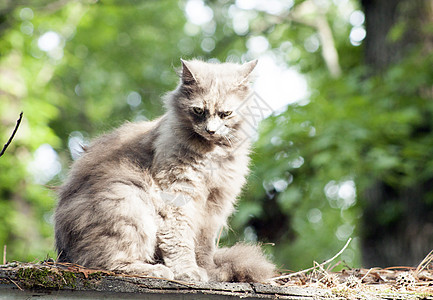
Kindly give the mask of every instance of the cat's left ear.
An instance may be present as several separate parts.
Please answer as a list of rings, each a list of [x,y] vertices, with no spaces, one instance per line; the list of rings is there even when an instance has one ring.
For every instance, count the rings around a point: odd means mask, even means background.
[[[256,58],[255,60],[245,63],[240,67],[240,71],[241,79],[239,83],[239,85],[242,85],[248,83],[250,76],[256,66],[258,62],[258,61]]]

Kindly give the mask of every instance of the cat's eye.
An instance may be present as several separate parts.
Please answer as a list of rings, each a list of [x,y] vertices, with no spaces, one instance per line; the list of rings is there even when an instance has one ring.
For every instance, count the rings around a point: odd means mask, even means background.
[[[193,112],[197,115],[199,116],[203,115],[204,111],[202,108],[198,107],[193,107]]]
[[[221,112],[220,115],[221,118],[226,118],[230,116],[231,114],[232,116],[232,111],[224,111],[226,112]]]

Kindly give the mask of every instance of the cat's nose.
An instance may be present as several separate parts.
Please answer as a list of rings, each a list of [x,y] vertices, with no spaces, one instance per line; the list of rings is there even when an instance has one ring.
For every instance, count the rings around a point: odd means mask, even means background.
[[[215,132],[217,131],[213,130],[206,128],[206,131],[211,135],[215,134]]]
[[[221,122],[215,117],[210,117],[205,127],[206,132],[210,134],[211,135],[215,134],[217,132],[221,125]]]

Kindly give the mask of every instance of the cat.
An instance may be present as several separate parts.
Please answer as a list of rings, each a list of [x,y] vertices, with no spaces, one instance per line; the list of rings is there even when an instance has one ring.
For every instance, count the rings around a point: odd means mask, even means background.
[[[227,63],[210,63],[198,60],[181,61],[180,82],[176,89],[164,97],[166,113],[158,119],[149,122],[129,123],[95,140],[73,165],[66,181],[59,189],[59,202],[55,212],[55,240],[60,262],[70,262],[93,268],[99,268],[131,274],[143,274],[162,278],[195,281],[234,281],[263,282],[274,274],[274,265],[267,259],[258,246],[245,244],[237,244],[230,248],[216,248],[217,235],[231,214],[248,172],[249,157],[248,124],[237,109],[250,94],[250,76],[258,60],[243,64]]]

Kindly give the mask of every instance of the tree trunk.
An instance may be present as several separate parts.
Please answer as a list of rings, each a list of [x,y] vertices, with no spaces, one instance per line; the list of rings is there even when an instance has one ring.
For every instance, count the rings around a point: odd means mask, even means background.
[[[431,181],[403,190],[398,191],[379,181],[364,194],[366,205],[363,216],[362,257],[364,267],[374,267],[379,266],[383,267],[394,266],[417,266],[421,261],[433,248],[433,206],[426,201],[433,182]]]
[[[366,18],[366,27],[367,35],[365,41],[365,62],[374,70],[380,70],[402,59],[413,46],[422,44],[431,48],[433,35],[425,31],[425,24],[432,22],[432,10],[433,2],[430,0],[361,0]]]
[[[365,207],[363,215],[362,248],[363,267],[379,266],[383,267],[400,265],[415,266],[433,249],[433,204],[432,197],[433,178],[409,187],[397,189],[384,183],[379,178],[371,188],[367,190],[363,197]],[[419,45],[426,51],[431,52],[432,48],[433,35],[424,29],[427,22],[431,24],[432,14],[433,0],[362,0],[366,19],[365,61],[371,68],[373,73],[379,73],[391,64],[399,62],[414,46]],[[432,128],[414,129],[413,134],[431,135]],[[420,92],[423,87],[419,87]]]

